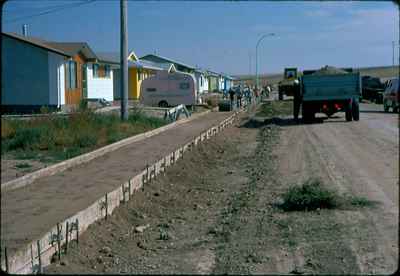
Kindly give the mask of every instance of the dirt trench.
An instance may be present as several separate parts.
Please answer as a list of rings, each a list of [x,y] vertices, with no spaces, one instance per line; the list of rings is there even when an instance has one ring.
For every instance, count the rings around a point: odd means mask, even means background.
[[[332,131],[337,137],[344,133],[344,138],[353,135],[363,135],[368,121],[360,125],[343,124],[338,127],[327,123],[315,125],[295,125],[289,119],[252,117],[255,114],[245,114],[231,127],[200,146],[181,160],[164,175],[159,177],[134,196],[134,200],[117,209],[110,219],[96,223],[83,234],[79,246],[73,245],[61,262],[55,262],[44,271],[48,273],[114,273],[159,274],[349,274],[365,273],[372,274],[390,273],[396,270],[398,261],[397,220],[392,211],[396,211],[396,204],[391,196],[382,197],[382,193],[396,193],[396,187],[388,180],[380,186],[372,169],[359,179],[354,166],[364,173],[366,164],[357,164],[357,160],[365,158],[354,144],[348,147],[333,144]],[[376,207],[331,209],[308,212],[284,212],[277,206],[283,193],[292,185],[297,185],[312,177],[319,177],[325,185],[333,187],[342,193],[361,195],[380,203]],[[363,154],[381,154],[380,158],[392,158],[391,152],[386,150],[387,145],[374,140],[378,132],[363,140],[359,147],[368,145],[371,149]],[[396,178],[390,167],[385,169],[385,173]],[[369,178],[377,183],[367,186],[365,180]],[[376,188],[375,193],[371,192],[372,186]]]

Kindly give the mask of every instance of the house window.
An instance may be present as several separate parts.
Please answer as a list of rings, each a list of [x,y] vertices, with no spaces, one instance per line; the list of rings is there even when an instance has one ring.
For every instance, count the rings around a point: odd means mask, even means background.
[[[203,77],[200,77],[200,83],[202,87],[203,85]]]
[[[68,90],[75,89],[77,88],[77,65],[75,61],[68,61],[66,64],[66,85]]]
[[[189,83],[185,82],[184,83],[180,83],[180,89],[185,90],[185,89],[189,89],[190,86]]]
[[[105,65],[104,68],[105,72],[105,76],[106,78],[110,78],[111,76],[111,69],[109,65]]]
[[[158,90],[155,88],[147,88],[146,91],[151,92],[155,92]]]
[[[93,76],[94,78],[98,78],[99,76],[99,64],[93,64]]]

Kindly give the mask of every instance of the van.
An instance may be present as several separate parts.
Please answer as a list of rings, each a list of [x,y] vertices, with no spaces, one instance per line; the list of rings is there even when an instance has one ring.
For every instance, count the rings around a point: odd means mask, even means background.
[[[155,75],[142,81],[141,87],[140,100],[141,103],[147,106],[156,106],[163,107],[176,106],[181,104],[188,105],[194,105],[199,102],[196,86],[196,81],[194,76],[188,73],[178,72],[169,73],[166,71],[160,71]]]
[[[399,78],[393,78],[395,79],[391,79],[386,82],[385,90],[383,96],[383,104],[384,110],[385,112],[389,112],[389,108],[392,108],[392,112],[398,112],[399,110],[399,87],[400,83],[399,82]]]

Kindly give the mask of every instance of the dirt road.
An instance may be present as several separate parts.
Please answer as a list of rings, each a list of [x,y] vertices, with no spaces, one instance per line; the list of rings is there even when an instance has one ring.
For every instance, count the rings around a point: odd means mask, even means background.
[[[38,179],[29,186],[1,193],[1,247],[7,246],[11,253],[18,248],[39,237],[59,222],[86,208],[103,195],[113,190],[144,169],[147,164],[151,164],[192,139],[197,135],[220,122],[231,114],[230,112],[212,112],[203,116],[151,137],[131,144],[97,158],[85,164],[80,165],[54,175]]]
[[[256,117],[251,120],[244,118],[234,127],[209,140],[179,162],[126,205],[118,209],[110,220],[100,222],[83,234],[79,248],[74,246],[64,258],[62,263],[55,263],[46,269],[46,273],[164,273],[271,274],[294,273],[353,274],[357,273],[380,274],[392,273],[397,269],[398,257],[398,115],[380,113],[371,106],[362,106],[360,122],[345,122],[343,115],[311,125],[296,125],[289,119]],[[338,190],[341,194],[359,196],[378,203],[371,206],[319,210],[306,212],[286,212],[277,207],[281,197],[288,188],[318,176],[324,185]],[[145,226],[143,231],[139,231],[137,226]]]

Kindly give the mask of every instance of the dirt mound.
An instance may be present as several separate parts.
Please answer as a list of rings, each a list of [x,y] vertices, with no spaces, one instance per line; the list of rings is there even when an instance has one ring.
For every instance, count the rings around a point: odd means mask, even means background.
[[[327,66],[325,66],[313,73],[311,74],[314,75],[324,75],[341,74],[347,74],[348,72],[344,70],[331,66],[325,65]]]

